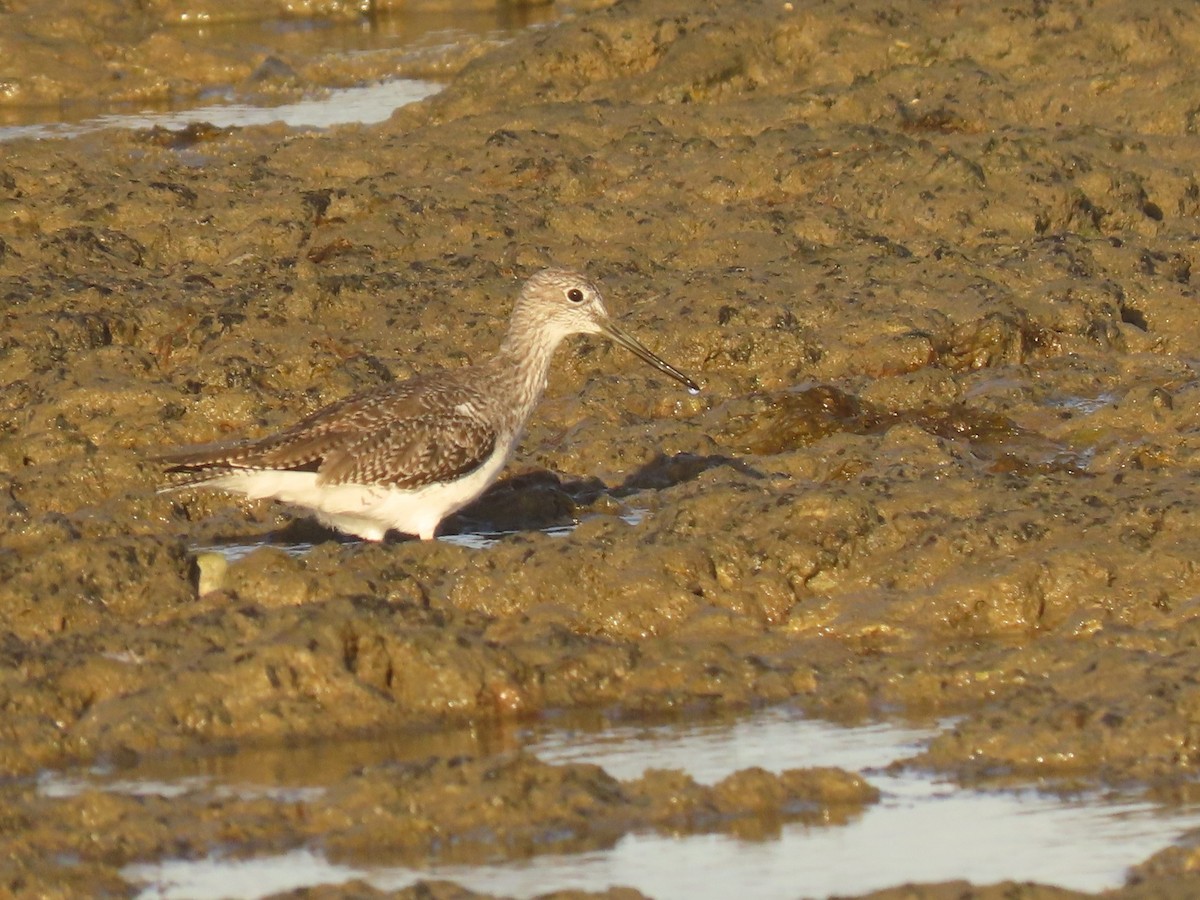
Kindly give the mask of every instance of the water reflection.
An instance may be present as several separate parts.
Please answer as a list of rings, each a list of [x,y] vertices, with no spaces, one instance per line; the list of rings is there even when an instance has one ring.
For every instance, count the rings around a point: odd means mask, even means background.
[[[1032,792],[973,791],[890,763],[909,757],[949,723],[905,727],[879,723],[849,727],[805,719],[795,710],[782,707],[745,717],[682,724],[594,726],[567,719],[509,731],[498,741],[464,730],[441,749],[510,749],[516,743],[548,762],[594,762],[620,778],[634,778],[649,768],[682,768],[699,781],[712,783],[737,770],[756,765],[774,771],[803,766],[834,765],[861,772],[882,792],[883,800],[845,826],[785,825],[777,839],[748,841],[726,833],[674,837],[645,832],[628,834],[610,849],[579,854],[547,855],[486,865],[351,866],[331,862],[310,846],[256,859],[168,859],[125,867],[124,876],[145,885],[141,897],[256,897],[299,887],[361,879],[381,890],[397,890],[422,879],[450,879],[472,890],[524,897],[565,889],[596,891],[619,885],[630,886],[656,898],[725,898],[754,885],[754,897],[785,898],[855,894],[905,882],[965,879],[984,884],[1004,880],[1029,880],[1092,892],[1121,885],[1125,871],[1200,823],[1200,806],[1165,810],[1145,801],[1096,794],[1071,798]],[[235,785],[214,776],[207,789],[264,791],[263,784]],[[109,789],[131,790],[129,774]],[[409,752],[397,746],[383,756]],[[42,790],[58,790],[49,778]]]
[[[104,129],[141,129],[158,128],[178,131],[196,122],[203,122],[218,128],[264,125],[278,122],[291,127],[326,128],[341,124],[370,124],[385,121],[395,109],[430,96],[441,89],[441,85],[426,81],[401,79],[363,87],[332,90],[322,97],[271,107],[235,104],[199,107],[180,111],[103,115],[73,123],[49,123],[0,127],[0,142],[24,138],[35,139],[69,138]]]
[[[199,558],[207,554],[217,554],[229,564],[242,559],[261,547],[271,547],[298,558],[303,557],[314,549],[316,544],[306,542],[276,543],[267,538],[259,542],[209,545],[194,545],[188,551]],[[524,533],[520,530],[478,530],[438,536],[436,540],[471,549],[484,549],[498,543],[506,537]],[[538,533],[553,537],[564,537],[570,535],[580,523],[593,517],[586,516],[576,522],[539,529]],[[629,508],[618,515],[619,519],[629,525],[636,525],[643,521],[648,513],[648,508]],[[353,544],[361,541],[348,541]]]

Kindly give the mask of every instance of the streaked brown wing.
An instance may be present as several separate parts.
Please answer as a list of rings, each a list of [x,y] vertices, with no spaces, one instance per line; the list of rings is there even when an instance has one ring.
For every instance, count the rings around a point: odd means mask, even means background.
[[[323,483],[379,483],[408,488],[453,478],[471,471],[490,455],[497,439],[488,426],[462,409],[472,409],[476,395],[442,375],[432,378],[419,377],[399,384],[385,385],[324,407],[283,432],[257,440],[185,448],[159,456],[177,485],[197,482],[215,474],[240,469],[269,469],[318,472]]]
[[[355,440],[387,416],[420,415],[424,410],[419,382],[411,381],[396,385],[385,385],[344,399],[324,407],[282,432],[259,439],[224,442],[181,448],[161,454],[156,458],[167,465],[167,474],[197,473],[207,470],[226,470],[240,468],[265,468],[315,471],[328,453],[340,446]]]
[[[428,413],[430,406],[427,387],[423,381],[410,381],[397,385],[386,385],[342,400],[321,409],[284,431],[261,439],[241,448],[237,456],[229,459],[227,463],[239,467],[318,471],[323,468],[326,458],[362,440],[389,422],[419,419]]]
[[[363,435],[360,439],[329,452],[318,470],[320,482],[329,484],[352,483],[383,484],[396,487],[415,489],[435,482],[452,480],[468,473],[483,463],[496,448],[496,435],[491,428],[474,417],[450,409],[440,408],[416,417],[391,421]]]

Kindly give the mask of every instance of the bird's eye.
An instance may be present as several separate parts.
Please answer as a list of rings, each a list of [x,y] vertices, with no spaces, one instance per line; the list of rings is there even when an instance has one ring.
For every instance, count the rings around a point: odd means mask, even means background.
[[[585,297],[584,292],[578,288],[573,288],[568,290],[566,295],[569,301],[573,303],[581,303]]]

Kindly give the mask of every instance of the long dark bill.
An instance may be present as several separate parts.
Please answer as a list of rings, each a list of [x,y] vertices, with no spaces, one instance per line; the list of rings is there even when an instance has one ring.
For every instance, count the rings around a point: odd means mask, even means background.
[[[689,377],[661,359],[649,350],[631,335],[612,322],[604,322],[602,334],[614,342],[627,349],[644,361],[665,374],[675,379],[694,392],[700,391],[700,386]]]

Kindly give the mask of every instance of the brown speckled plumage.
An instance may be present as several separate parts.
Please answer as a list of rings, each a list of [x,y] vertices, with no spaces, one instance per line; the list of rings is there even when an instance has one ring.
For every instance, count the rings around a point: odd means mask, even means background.
[[[527,421],[545,388],[552,354],[565,337],[578,333],[603,334],[694,390],[693,381],[653,355],[609,319],[598,289],[578,272],[548,268],[526,281],[515,305],[508,333],[495,357],[479,365],[422,375],[403,382],[385,385],[329,405],[282,432],[262,439],[180,449],[161,456],[171,488],[214,487],[257,497],[272,497],[310,509],[325,523],[369,539],[381,539],[388,528],[432,538],[439,521],[475,498],[496,478],[513,451]]]
[[[184,449],[163,455],[174,486],[199,485],[217,475],[244,469],[271,469],[315,472],[324,484],[362,483],[409,489],[456,478],[477,467],[494,451],[497,440],[495,420],[459,411],[466,403],[478,410],[489,406],[477,387],[463,383],[459,372],[449,371],[418,377],[399,384],[388,384],[329,405],[282,432],[259,440]]]

